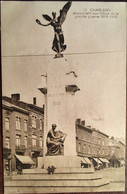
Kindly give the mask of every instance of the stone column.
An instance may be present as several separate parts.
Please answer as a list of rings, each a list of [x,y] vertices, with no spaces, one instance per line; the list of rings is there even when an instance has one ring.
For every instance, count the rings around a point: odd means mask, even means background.
[[[73,102],[73,100],[75,97],[74,93],[78,90],[79,90],[74,81],[76,78],[71,70],[72,70],[67,61],[63,58],[57,58],[49,61],[48,62],[47,67],[47,71],[46,76],[42,77],[43,81],[43,85],[39,87],[39,89],[45,96],[45,113],[44,117],[45,121],[44,134],[44,153],[46,153],[46,137],[48,132],[51,128],[52,123],[53,124],[54,122],[57,126],[56,130],[59,130],[67,134],[64,144],[64,154],[65,156],[70,155],[75,155],[76,157],[76,137],[75,122],[76,118],[74,112],[75,114],[75,106]]]

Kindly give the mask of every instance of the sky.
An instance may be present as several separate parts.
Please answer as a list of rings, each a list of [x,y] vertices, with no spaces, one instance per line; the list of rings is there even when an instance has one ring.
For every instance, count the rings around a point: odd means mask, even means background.
[[[120,137],[125,137],[126,92],[126,10],[126,4],[122,2],[72,2],[72,6],[68,12],[67,17],[62,27],[67,48],[64,52],[64,57],[78,76],[77,80],[80,91],[75,94],[75,110],[78,118],[86,121],[86,125],[90,125],[95,128],[111,136]],[[2,94],[9,97],[14,93],[20,93],[20,99],[31,104],[33,101],[33,97],[37,97],[37,105],[41,107],[44,103],[44,95],[37,89],[41,81],[41,75],[47,71],[47,64],[50,59],[51,61],[55,54],[52,50],[52,43],[54,36],[53,28],[51,26],[43,27],[37,24],[34,20],[38,19],[43,23],[48,23],[40,16],[43,14],[47,14],[51,16],[52,11],[55,11],[59,16],[59,10],[64,6],[65,2],[48,2],[44,1],[40,2],[33,1],[29,2],[1,2],[2,38]]]

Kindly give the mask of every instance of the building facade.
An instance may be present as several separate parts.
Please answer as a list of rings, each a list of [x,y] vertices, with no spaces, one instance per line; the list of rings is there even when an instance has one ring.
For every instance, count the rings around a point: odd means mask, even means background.
[[[20,162],[18,156],[29,156],[29,160],[24,167],[28,168],[27,167],[27,163],[37,165],[37,157],[39,156],[43,156],[43,151],[44,123],[44,112],[43,108],[37,107],[36,104],[30,104],[20,101],[20,95],[18,94],[13,94],[11,98],[7,97],[3,97],[2,100],[2,105],[3,127],[2,125],[3,131],[3,153],[4,167],[5,171],[15,171],[19,162]]]
[[[118,139],[115,139],[114,137],[110,137],[112,138],[109,138],[109,160],[111,164],[112,167],[119,167],[124,165],[125,163],[125,144]]]
[[[125,145],[121,142],[114,139],[111,140],[108,135],[100,131],[95,129],[90,126],[85,126],[85,121],[81,121],[81,119],[77,119],[76,122],[76,147],[77,155],[84,158],[85,160],[89,159],[91,162],[91,166],[92,164],[95,168],[101,167],[99,166],[104,167],[114,166],[114,167],[116,166],[112,165],[112,161],[115,159],[123,162],[125,159]]]

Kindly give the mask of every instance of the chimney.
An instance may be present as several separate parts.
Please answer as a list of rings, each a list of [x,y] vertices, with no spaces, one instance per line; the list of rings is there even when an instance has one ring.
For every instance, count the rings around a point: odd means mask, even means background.
[[[82,123],[81,124],[85,126],[85,120],[84,120],[80,122]]]
[[[12,100],[17,101],[21,100],[20,99],[20,94],[18,93],[16,94],[11,94],[11,96]]]
[[[76,118],[76,122],[80,124],[81,120],[79,117],[77,120]]]
[[[33,104],[36,105],[36,97],[34,97],[33,100]]]

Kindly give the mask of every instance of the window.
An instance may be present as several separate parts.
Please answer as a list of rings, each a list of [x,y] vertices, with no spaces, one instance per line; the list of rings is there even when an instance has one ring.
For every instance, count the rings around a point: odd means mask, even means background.
[[[5,129],[8,130],[9,130],[9,118],[5,118]]]
[[[105,155],[105,150],[103,149],[102,153],[103,152],[102,154]]]
[[[16,129],[21,130],[21,118],[20,117],[16,117]]]
[[[102,140],[102,145],[105,146],[105,140]]]
[[[94,156],[95,152],[95,147],[93,147],[92,153]]]
[[[40,130],[42,130],[42,119],[40,119]]]
[[[98,144],[101,145],[101,139],[98,139]]]
[[[21,142],[21,135],[16,135],[16,146],[20,146]]]
[[[36,146],[36,135],[32,135],[32,146]]]
[[[84,143],[83,150],[83,152],[87,153],[87,147]]]
[[[24,130],[27,131],[27,121],[28,120],[24,119]]]
[[[43,145],[41,144],[43,143],[42,140],[42,136],[40,136],[40,147],[42,148]]]
[[[32,127],[35,128],[36,128],[36,117],[34,116],[32,116]]]
[[[101,152],[100,147],[98,150],[98,153],[100,156]]]
[[[5,139],[5,147],[9,149],[10,147],[10,139],[11,138],[7,137]]]
[[[95,148],[95,152],[94,150],[95,155],[97,155],[97,148]]]
[[[78,151],[81,152],[81,144],[79,142],[78,147]]]
[[[93,146],[92,148],[91,146],[91,154],[93,154],[94,150]]]
[[[107,140],[106,142],[106,146],[110,146],[107,144],[109,144]]]
[[[88,146],[88,154],[90,154],[90,146]]]
[[[106,153],[107,156],[109,154],[109,150],[107,148]]]
[[[25,136],[24,139],[25,146],[27,149],[27,136]]]

